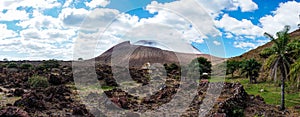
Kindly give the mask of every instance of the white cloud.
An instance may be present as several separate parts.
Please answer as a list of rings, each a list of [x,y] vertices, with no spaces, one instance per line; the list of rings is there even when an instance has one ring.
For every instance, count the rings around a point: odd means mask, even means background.
[[[276,10],[272,12],[274,14],[272,15],[267,15],[263,17],[259,20],[261,24],[263,27],[264,31],[269,33],[273,35],[277,32],[283,29],[285,25],[290,25],[291,27],[291,31],[292,31],[298,28],[297,25],[299,22],[300,7],[300,3],[299,3],[295,1],[287,1],[289,2],[281,3],[279,6]]]
[[[219,45],[220,45],[222,44],[218,41],[213,41],[214,44],[218,46]]]
[[[248,12],[253,11],[258,9],[258,5],[254,2],[251,0],[232,0],[233,6],[235,6],[231,8],[231,10],[235,10],[239,7],[240,8],[242,12]]]
[[[241,21],[229,16],[228,14],[225,14],[219,21],[215,21],[217,27],[222,28],[226,31],[231,33],[237,36],[262,36],[264,32],[263,29],[253,24],[250,20],[244,19],[241,20]]]
[[[91,8],[91,9],[95,8],[99,6],[103,7],[107,6],[110,2],[110,0],[92,0],[89,2],[85,2],[85,5]]]
[[[119,15],[119,11],[115,9],[101,8],[97,8],[91,11],[89,11],[85,9],[66,8],[65,8],[59,16],[60,20],[63,21],[65,27],[74,27],[87,30],[103,30],[109,24]]]
[[[257,45],[253,43],[249,42],[234,42],[234,47],[239,48],[246,50],[252,49],[256,47],[257,47]]]
[[[34,18],[29,19],[27,20],[21,21],[15,25],[20,26],[23,28],[36,28],[34,29],[41,30],[47,28],[51,29],[52,28],[56,28],[60,29],[63,28],[63,24],[62,24],[61,20],[57,19],[58,18],[54,18],[50,16],[45,16],[40,13],[36,11],[34,11]]]
[[[8,30],[7,27],[7,25],[5,24],[0,24],[0,39],[3,39],[17,36],[18,34],[12,30]],[[1,44],[2,42],[3,41],[0,42]]]
[[[229,39],[229,38],[233,38],[234,36],[231,34],[233,33],[227,32],[225,33],[225,37]]]
[[[162,4],[155,1],[154,1],[149,5],[145,8],[151,13],[157,12],[159,13],[163,13],[164,11],[165,15],[161,17],[163,17],[166,19],[172,20],[170,19],[168,14],[175,14],[180,16],[182,18],[180,19],[188,20],[193,26],[195,28],[204,35],[208,36],[218,36],[221,34],[220,33],[214,26],[213,18],[206,12],[206,10],[199,6],[198,2],[193,0],[179,0],[181,1],[176,1],[169,3]],[[176,22],[170,22],[174,24],[176,24],[180,20],[176,19],[171,19]]]
[[[16,9],[16,8],[21,6],[26,7],[32,7],[36,9],[46,9],[56,7],[58,7],[62,5],[56,0],[3,0],[1,1],[0,2],[0,11],[4,10],[2,9],[7,9],[11,10],[12,9]]]
[[[0,12],[0,21],[7,21],[20,20],[24,20],[29,18],[29,14],[27,13],[25,12],[27,11],[13,10],[9,10],[5,13]]]
[[[65,2],[62,7],[65,8],[70,6],[73,2],[73,0],[65,0]]]

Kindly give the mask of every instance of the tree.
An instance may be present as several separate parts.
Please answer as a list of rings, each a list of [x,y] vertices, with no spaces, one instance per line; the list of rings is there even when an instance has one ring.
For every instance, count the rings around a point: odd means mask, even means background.
[[[212,67],[211,62],[207,60],[208,59],[201,57],[199,57],[193,60],[192,61],[189,65],[190,70],[192,71],[197,70],[201,77],[203,74],[204,73],[210,74],[212,70],[211,67]]]
[[[83,58],[78,58],[78,61],[83,61]]]
[[[3,61],[5,61],[5,62],[9,60],[6,58],[4,58]]]
[[[276,33],[277,39],[276,39],[271,35],[267,33],[263,34],[267,37],[270,38],[272,42],[274,42],[273,46],[264,52],[264,55],[268,55],[269,56],[266,61],[266,64],[269,68],[271,72],[271,77],[275,79],[273,80],[277,80],[278,71],[280,72],[281,78],[281,105],[280,110],[285,110],[285,99],[284,101],[285,95],[285,81],[288,77],[287,78],[289,71],[290,65],[290,61],[288,57],[288,51],[289,49],[288,44],[290,40],[290,38],[288,32],[290,28],[290,26],[285,26],[283,30]]]
[[[226,74],[231,74],[232,79],[234,75],[234,72],[238,70],[240,65],[240,62],[235,60],[229,60],[225,62],[227,63],[226,66],[227,64],[226,70]]]
[[[252,59],[244,60],[241,65],[242,69],[242,74],[245,74],[247,78],[249,78],[250,83],[256,83],[256,79],[259,75],[260,67],[261,69],[261,64],[257,61],[255,59],[251,58]]]

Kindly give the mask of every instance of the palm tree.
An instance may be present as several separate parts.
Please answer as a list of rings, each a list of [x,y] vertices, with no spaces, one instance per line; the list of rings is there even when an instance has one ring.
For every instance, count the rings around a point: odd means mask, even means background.
[[[285,95],[284,90],[285,92],[285,81],[288,77],[287,78],[289,71],[290,65],[290,61],[288,55],[288,49],[289,51],[288,43],[290,42],[290,38],[288,32],[290,28],[290,26],[285,26],[283,31],[280,31],[276,33],[277,39],[276,39],[271,35],[267,33],[263,34],[267,37],[270,38],[272,42],[274,42],[273,46],[270,48],[269,48],[262,52],[265,56],[267,55],[269,56],[266,61],[266,62],[268,66],[271,71],[271,77],[274,78],[275,82],[277,79],[278,71],[280,72],[281,78],[281,105],[280,110],[285,110],[285,99],[284,101],[285,96],[283,95]]]
[[[226,66],[227,66],[226,69],[227,67],[226,72],[227,74],[231,74],[232,79],[234,75],[234,72],[238,70],[240,65],[240,62],[235,60],[230,60],[225,62],[227,63]]]
[[[254,59],[252,57],[251,59],[245,60],[243,61],[241,67],[242,65],[242,74],[245,74],[248,79],[249,77],[250,83],[256,83],[256,79],[259,75],[259,71],[261,67],[261,64]]]

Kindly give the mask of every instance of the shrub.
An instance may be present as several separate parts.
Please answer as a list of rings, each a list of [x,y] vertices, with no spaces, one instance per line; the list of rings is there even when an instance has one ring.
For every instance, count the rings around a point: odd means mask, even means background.
[[[169,73],[173,71],[174,70],[180,70],[180,68],[177,64],[173,63],[169,65],[168,64],[164,64],[164,66],[167,72]]]
[[[32,68],[32,65],[27,63],[24,63],[20,65],[20,68],[23,69],[27,69],[28,70]]]
[[[39,70],[44,70],[45,68],[46,67],[42,64],[40,64],[34,69]]]
[[[18,65],[16,63],[12,62],[8,64],[7,67],[8,68],[18,68]]]
[[[50,59],[52,60],[45,61],[44,60],[42,65],[45,66],[43,67],[47,69],[58,68],[60,66],[58,61],[54,59]]]
[[[35,88],[45,88],[49,86],[49,83],[46,77],[35,75],[33,76],[28,79],[28,84],[29,82],[30,87]]]

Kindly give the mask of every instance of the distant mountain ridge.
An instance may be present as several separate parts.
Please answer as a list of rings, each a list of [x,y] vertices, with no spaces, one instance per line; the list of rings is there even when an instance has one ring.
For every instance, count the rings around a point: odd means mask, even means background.
[[[194,59],[198,57],[202,57],[206,58],[211,61],[214,64],[223,62],[225,59],[206,54],[196,54],[184,53],[176,52],[165,50],[159,48],[146,46],[138,45],[134,45],[129,42],[131,41],[126,41],[121,43],[120,43],[109,49],[105,52],[99,56],[95,58],[95,61],[106,64],[111,64],[111,61],[113,61],[115,65],[119,65],[121,66],[125,65],[129,63],[130,68],[131,67],[140,67],[146,63],[148,62],[151,63],[156,63],[165,64],[175,63],[183,65],[187,65],[188,64]]]

